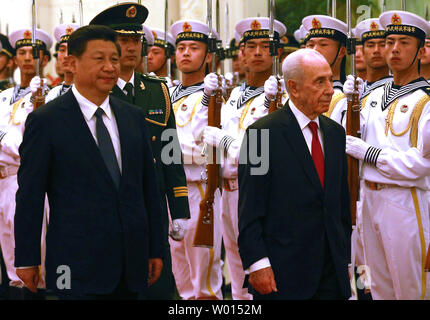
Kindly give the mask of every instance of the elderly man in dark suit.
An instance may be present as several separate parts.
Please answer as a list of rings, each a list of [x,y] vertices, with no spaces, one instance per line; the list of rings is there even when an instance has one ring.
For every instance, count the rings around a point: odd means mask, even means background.
[[[350,286],[348,272],[348,265],[350,261],[350,237],[352,229],[349,207],[349,195],[347,181],[347,167],[345,151],[345,132],[342,127],[322,114],[328,110],[333,92],[331,68],[322,55],[312,49],[301,49],[289,55],[283,63],[284,78],[289,92],[289,100],[283,108],[259,120],[249,127],[241,149],[239,172],[239,230],[238,245],[244,268],[249,274],[249,288],[255,299],[346,299],[350,297]]]
[[[47,193],[50,207],[50,216],[47,234],[46,271],[47,279],[47,288],[52,289],[63,299],[84,299],[135,298],[159,277],[162,267],[163,246],[160,199],[148,131],[143,113],[139,108],[108,95],[118,79],[120,51],[116,33],[107,26],[87,26],[76,30],[69,38],[68,45],[70,64],[74,77],[74,86],[70,91],[28,115],[23,141],[20,147],[21,165],[18,174],[19,189],[16,196],[15,233],[15,266],[19,269],[17,273],[31,291],[35,290],[40,262],[40,241],[44,200]]]

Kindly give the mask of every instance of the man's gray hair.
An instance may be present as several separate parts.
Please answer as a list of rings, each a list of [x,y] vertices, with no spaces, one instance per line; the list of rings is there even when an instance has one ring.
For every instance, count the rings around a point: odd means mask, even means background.
[[[301,81],[303,77],[305,60],[311,61],[314,60],[321,60],[326,62],[326,60],[322,54],[317,51],[313,49],[303,48],[305,49],[300,49],[288,55],[283,62],[282,66],[282,70],[287,91],[289,92],[288,84],[288,80],[292,80]]]

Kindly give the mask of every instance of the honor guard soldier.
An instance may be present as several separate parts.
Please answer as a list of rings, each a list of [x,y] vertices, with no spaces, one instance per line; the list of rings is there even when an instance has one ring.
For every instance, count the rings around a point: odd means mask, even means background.
[[[393,74],[393,80],[375,89],[369,94],[361,112],[361,139],[348,135],[346,141],[346,152],[362,162],[361,178],[363,187],[361,192],[364,248],[365,261],[369,269],[371,281],[371,291],[373,299],[428,299],[428,277],[424,269],[429,238],[429,231],[428,201],[426,193],[429,189],[430,155],[430,88],[425,78],[419,77],[418,69],[419,61],[423,57],[425,37],[430,31],[429,22],[414,14],[402,11],[387,11],[379,16],[379,23],[385,30],[385,55],[388,65]]]
[[[236,26],[236,30],[243,40],[244,44],[243,53],[251,75],[245,84],[235,88],[226,104],[222,107],[221,116],[222,129],[206,126],[204,133],[204,140],[207,144],[215,146],[222,150],[225,155],[222,162],[223,172],[222,218],[223,236],[229,270],[232,283],[232,291],[233,299],[247,300],[253,298],[243,286],[245,275],[237,246],[238,230],[238,169],[239,151],[246,128],[260,118],[268,114],[268,95],[276,95],[277,81],[275,77],[271,76],[273,60],[269,52],[269,27],[270,19],[262,17],[242,19]],[[286,27],[280,22],[275,20],[274,25],[275,37],[279,38],[286,33]],[[206,76],[205,82],[211,75]],[[282,49],[278,49],[279,55]],[[283,98],[285,103],[286,94]]]
[[[150,73],[148,69],[149,69],[148,62],[148,52],[150,47],[153,46],[155,40],[153,34],[152,29],[144,25],[142,25],[142,30],[143,34],[142,41],[142,53],[139,61],[137,64],[137,68],[136,66],[135,71],[144,75],[155,76],[156,79],[157,77],[154,73]]]
[[[305,48],[305,39],[307,32],[305,28],[304,28],[302,24],[299,29],[298,29],[294,32],[294,36],[295,40],[299,43],[299,48]]]
[[[167,85],[162,78],[148,76],[134,71],[140,61],[142,50],[142,36],[153,38],[151,32],[144,34],[142,26],[148,15],[148,10],[143,6],[136,3],[122,3],[111,7],[101,12],[91,21],[90,25],[97,24],[109,26],[117,32],[121,49],[120,66],[120,73],[117,84],[113,89],[112,95],[136,105],[144,110],[151,138],[151,143],[157,175],[159,183],[162,202],[165,246],[164,266],[160,278],[148,291],[144,299],[173,299],[174,293],[174,279],[171,271],[170,250],[168,240],[169,217],[168,211],[173,222],[172,236],[179,240],[184,237],[189,217],[188,193],[183,165],[181,161],[180,148],[177,137],[175,121]],[[162,157],[163,148],[168,148],[179,160],[172,163]]]
[[[362,41],[360,37],[358,37],[357,30],[355,27],[353,30],[352,28],[352,34],[353,36],[356,40],[356,44],[355,63],[355,67],[357,72],[357,76],[361,78],[361,79],[365,81],[366,79],[366,65],[364,61],[363,52],[363,45]]]
[[[206,164],[205,157],[202,153],[204,144],[202,140],[203,131],[208,122],[208,112],[207,103],[209,99],[209,93],[204,93],[205,83],[204,85],[205,75],[209,65],[214,57],[208,51],[208,43],[209,27],[202,22],[195,20],[183,20],[175,22],[171,27],[170,31],[175,39],[176,49],[175,59],[178,69],[182,75],[182,81],[178,86],[171,88],[173,109],[175,114],[179,140],[184,158],[184,168],[186,173],[191,217],[185,238],[180,242],[170,241],[171,246],[173,271],[180,296],[183,300],[194,299],[222,299],[221,284],[222,286],[221,253],[221,242],[222,238],[220,222],[221,206],[221,196],[218,188],[214,195],[213,218],[213,248],[194,247],[193,242],[199,218],[199,206],[206,189]],[[206,101],[204,106],[202,100]]]
[[[65,93],[70,89],[73,83],[73,75],[68,69],[68,63],[66,58],[68,54],[66,49],[68,48],[67,41],[72,33],[79,28],[79,25],[75,23],[68,24],[62,24],[57,26],[54,30],[54,38],[56,39],[58,47],[57,58],[57,63],[60,64],[64,74],[64,81],[59,85],[51,89],[46,98],[44,102],[48,102]]]
[[[313,15],[303,18],[302,23],[307,32],[305,40],[307,48],[315,49],[322,54],[330,65],[333,73],[333,84],[334,92],[329,110],[324,114],[340,124],[342,123],[342,113],[339,109],[342,104],[341,100],[346,97],[343,93],[343,83],[345,80],[346,43],[347,37],[347,25],[338,19],[322,15]]]
[[[20,158],[18,150],[22,140],[25,122],[28,114],[33,111],[33,106],[30,102],[32,96],[31,92],[37,89],[36,84],[41,83],[36,74],[36,62],[33,58],[33,52],[31,36],[31,29],[22,29],[11,33],[10,40],[16,51],[15,62],[20,70],[21,78],[21,85],[3,91],[0,96],[0,187],[2,191],[0,197],[0,210],[3,214],[0,220],[0,243],[10,282],[10,299],[33,299],[37,297],[23,286],[23,282],[18,278],[14,264],[14,250],[15,246],[14,233],[15,195],[18,188],[17,179],[17,173],[20,162]],[[44,30],[36,29],[35,33],[40,55],[40,68],[46,65],[48,59],[44,52],[52,46],[52,39]],[[38,286],[41,290],[45,287],[44,270],[44,263],[42,263],[40,280]],[[44,222],[42,233],[42,262],[44,256],[45,246],[44,242],[46,226]],[[32,81],[37,77],[39,81]],[[47,210],[45,209],[45,219]]]
[[[2,48],[0,52],[0,92],[14,86],[13,79],[14,63],[13,59],[14,55],[14,50],[9,41],[8,37],[0,33],[0,41]]]
[[[171,81],[175,80],[169,78],[167,72],[167,57],[166,53],[165,44],[166,39],[164,30],[157,28],[152,28],[152,32],[154,39],[153,45],[149,47],[148,54],[148,72],[153,72],[157,77],[165,77],[170,88],[175,84]],[[175,40],[172,35],[168,32],[167,40],[167,44],[169,52],[169,57],[173,54],[175,50]],[[178,82],[176,85],[180,83]]]
[[[32,36],[31,27],[27,29],[22,29],[12,32],[9,37],[11,45],[14,47],[15,53],[14,62],[20,70],[20,78],[21,83],[12,88],[5,90],[0,93],[0,105],[7,104],[11,105],[18,101],[29,93],[35,91],[40,82],[40,78],[32,84],[32,89],[29,82],[36,76],[36,60],[33,59]],[[39,47],[40,55],[39,61],[41,71],[47,64],[49,59],[45,52],[46,52],[45,48],[49,48],[52,44],[52,38],[44,31],[40,29],[36,29],[36,41]]]

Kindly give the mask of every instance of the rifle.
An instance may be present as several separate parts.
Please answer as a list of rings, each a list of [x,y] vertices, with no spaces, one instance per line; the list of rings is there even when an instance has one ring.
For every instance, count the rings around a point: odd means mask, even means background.
[[[39,47],[36,41],[36,11],[35,0],[33,0],[32,3],[32,41],[33,57],[36,61],[36,75],[39,76],[41,80],[40,82],[40,86],[35,93],[32,98],[33,104],[33,110],[35,110],[41,106],[45,104],[45,99],[43,90],[44,86],[43,80],[40,76],[40,64]]]
[[[167,66],[167,77],[168,77],[173,81],[172,77],[171,66],[171,62],[170,57],[171,59],[171,54],[170,49],[168,45],[168,0],[165,0],[165,7],[164,26],[165,36],[164,44],[165,54]]]
[[[275,39],[274,28],[274,20],[275,0],[270,0],[270,28],[269,32],[270,46],[270,54],[272,57],[273,62],[272,71],[273,69],[272,75],[277,78],[278,86],[277,93],[273,100],[271,100],[269,104],[269,108],[268,112],[271,113],[279,109],[282,105],[281,99],[282,95],[282,91],[281,86],[280,79],[278,75],[278,54],[277,50],[279,47],[279,39]]]
[[[352,35],[351,24],[351,19],[350,0],[347,0],[347,9],[348,31],[347,51],[351,58],[351,72],[355,79],[354,89],[353,94],[347,96],[346,132],[349,135],[356,137],[360,137],[360,106],[357,77],[355,73],[356,38]],[[350,194],[350,207],[353,227],[356,223],[356,203],[359,198],[359,161],[349,155],[347,159],[348,167],[348,182]]]
[[[200,203],[199,208],[200,208],[199,217],[194,237],[193,246],[200,247],[213,248],[214,226],[214,203],[215,193],[220,184],[219,173],[219,168],[217,160],[217,156],[216,147],[211,147],[205,146],[209,156],[208,162],[206,166],[206,188],[204,196]],[[218,75],[218,89],[214,91],[209,100],[208,113],[208,126],[220,127],[222,99],[222,78]],[[213,54],[212,61],[212,70],[215,71],[216,65],[215,56],[214,56],[217,51],[217,41],[212,28],[212,0],[207,0],[208,4],[208,10],[209,40],[208,51]]]

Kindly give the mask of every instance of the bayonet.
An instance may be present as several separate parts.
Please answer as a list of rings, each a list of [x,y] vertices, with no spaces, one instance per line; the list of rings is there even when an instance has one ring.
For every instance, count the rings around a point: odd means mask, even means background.
[[[172,81],[171,66],[171,59],[170,61],[171,56],[170,49],[168,45],[168,0],[165,0],[165,4],[164,21],[164,25],[165,37],[164,44],[166,60],[167,68],[167,77],[169,77]]]

